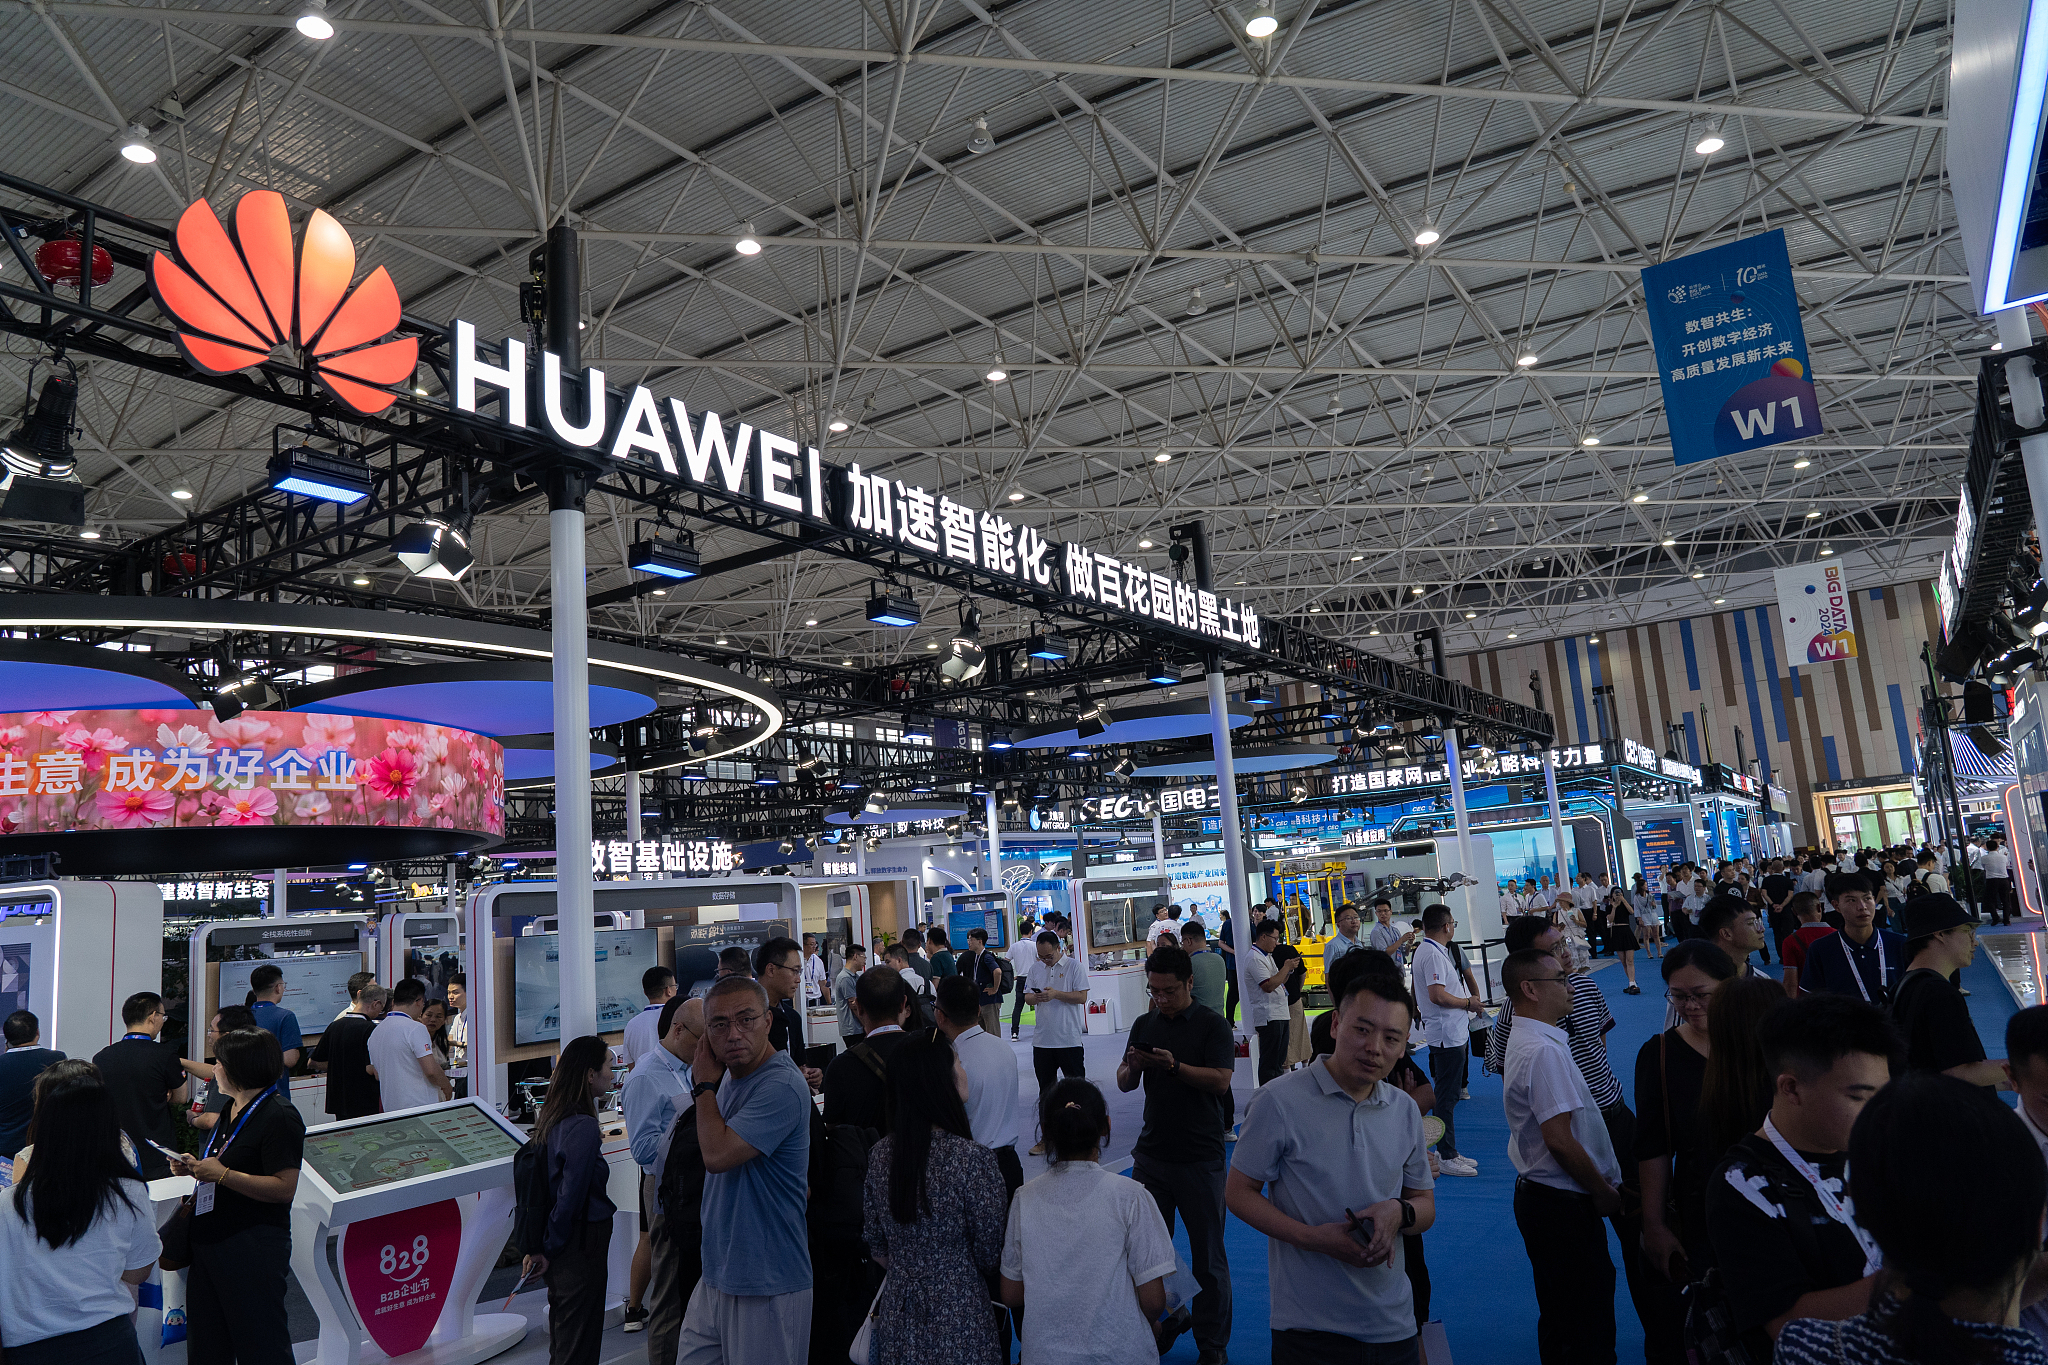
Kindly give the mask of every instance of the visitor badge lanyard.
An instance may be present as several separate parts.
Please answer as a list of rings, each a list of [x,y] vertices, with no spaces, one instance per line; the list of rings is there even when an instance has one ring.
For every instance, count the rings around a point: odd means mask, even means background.
[[[1866,1004],[1873,1003],[1853,953],[1844,938],[1844,952],[1860,995]],[[1873,934],[1873,941],[1880,968],[1880,990],[1888,995],[1888,959],[1885,953],[1881,934]]]
[[[130,1041],[134,1040],[151,1041],[155,1041],[152,1035],[145,1033],[131,1032],[123,1035],[120,1041]]]
[[[1864,1275],[1875,1274],[1882,1267],[1882,1252],[1868,1233],[1859,1226],[1838,1197],[1827,1188],[1817,1169],[1803,1158],[1783,1137],[1767,1114],[1763,1124],[1763,1131],[1787,1163],[1810,1184],[1828,1216],[1845,1227],[1854,1237],[1865,1257]],[[1846,1188],[1849,1173],[1845,1164],[1842,1179]]]
[[[198,1216],[210,1213],[213,1209],[216,1190],[215,1183],[203,1182],[197,1184],[194,1193],[193,1215]],[[248,1105],[220,1150],[223,1155],[231,1146],[256,1110],[271,1093],[271,1089],[267,1088]],[[215,1138],[219,1137],[217,1128],[210,1137],[202,1153],[202,1160],[213,1155]]]

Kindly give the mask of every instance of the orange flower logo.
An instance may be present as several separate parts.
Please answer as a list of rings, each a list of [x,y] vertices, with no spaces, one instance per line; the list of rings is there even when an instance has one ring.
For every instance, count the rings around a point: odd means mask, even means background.
[[[272,190],[246,193],[234,208],[232,233],[224,227],[206,200],[195,201],[182,215],[174,232],[174,253],[157,251],[151,264],[151,282],[158,304],[177,322],[179,346],[190,364],[210,374],[227,374],[259,363],[286,341],[303,352],[315,378],[340,402],[366,416],[385,411],[395,398],[383,388],[410,377],[418,360],[417,338],[384,339],[400,324],[400,301],[387,271],[380,265],[351,289],[356,266],[356,251],[346,230],[324,211],[313,210],[297,243],[284,199]]]

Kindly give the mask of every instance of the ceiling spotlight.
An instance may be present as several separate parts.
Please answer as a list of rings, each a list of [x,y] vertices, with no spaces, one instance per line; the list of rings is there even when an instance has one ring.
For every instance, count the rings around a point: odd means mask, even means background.
[[[1370,628],[1368,632],[1369,636],[1377,636],[1381,634],[1381,630],[1376,626]]]
[[[271,456],[267,466],[272,488],[283,492],[299,494],[351,506],[369,496],[373,487],[372,474],[365,460],[347,455],[322,451],[302,444],[282,447]]]
[[[1802,470],[1811,466],[1812,460],[1808,457],[1803,455],[1794,461],[1793,466],[1794,470]]]
[[[1995,351],[2002,351],[2003,347],[2003,341],[1997,341],[1990,346],[1990,350]]]
[[[1820,511],[1817,506],[1810,506],[1805,515],[1805,519],[1818,519],[1821,515]]]
[[[1309,791],[1305,784],[1297,782],[1290,786],[1290,799],[1293,804],[1302,804],[1308,799]]]
[[[190,501],[194,498],[194,494],[188,487],[178,486],[170,490],[170,496],[176,501]]]
[[[1279,28],[1279,21],[1270,4],[1261,4],[1245,22],[1244,30],[1247,36],[1256,39],[1270,38]]]
[[[990,751],[999,751],[1011,749],[1014,743],[1011,731],[1007,727],[987,726],[984,730],[984,747]]]
[[[1264,706],[1273,704],[1274,696],[1270,688],[1260,682],[1255,682],[1244,691],[1243,698],[1246,704],[1254,706]]]
[[[835,410],[827,423],[827,431],[836,434],[842,433],[850,429],[851,423],[842,410]]]
[[[999,352],[984,375],[986,381],[992,384],[999,384],[1005,382],[1009,376],[1003,360]]]
[[[1638,504],[1646,503],[1649,499],[1649,493],[1642,486],[1636,486],[1631,495],[1631,502]]]
[[[1415,245],[1419,247],[1427,247],[1433,245],[1441,240],[1441,233],[1434,225],[1426,224],[1415,233],[1413,240]]]
[[[1165,464],[1171,461],[1172,453],[1165,445],[1161,445],[1155,451],[1153,459],[1156,464]]]
[[[629,548],[628,567],[635,571],[677,580],[693,578],[699,575],[701,568],[700,553],[686,531],[674,542],[656,536],[638,541]]]
[[[1476,619],[1477,612],[1468,611],[1464,613],[1464,618],[1468,620]]]
[[[1161,687],[1177,685],[1180,679],[1178,672],[1163,656],[1155,655],[1145,665],[1144,676],[1147,681]]]
[[[1424,595],[1426,590],[1420,586],[1415,586],[1411,588],[1411,594],[1418,596]]]
[[[1660,545],[1667,548],[1675,546],[1676,542],[1675,537],[1666,536],[1660,541]]]
[[[947,656],[941,661],[940,670],[943,676],[956,683],[967,683],[980,676],[986,669],[986,653],[980,642],[981,626],[981,613],[978,608],[962,604],[960,626],[951,639]]]
[[[728,639],[722,635],[714,639],[714,644],[718,646],[724,646],[728,644]]]
[[[1132,759],[1128,757],[1123,757],[1110,770],[1111,775],[1120,780],[1129,781],[1135,771],[1135,765]]]
[[[120,144],[119,150],[123,158],[137,165],[155,164],[159,155],[145,129],[138,123],[129,126]]]
[[[1696,570],[1691,572],[1691,578],[1696,580],[1706,577],[1703,571]]]
[[[95,541],[102,538],[102,533],[95,529],[88,528],[80,531],[79,538],[83,540]]]
[[[1725,604],[1725,597],[1717,597],[1713,599],[1713,604],[1718,605]]]
[[[1333,392],[1326,407],[1326,415],[1332,417],[1340,416],[1345,410],[1344,404],[1340,395]]]
[[[371,585],[371,579],[365,576],[359,575],[351,579],[352,586],[361,587],[366,587]]]
[[[1184,311],[1187,316],[1200,316],[1206,313],[1207,309],[1200,287],[1194,287],[1190,293]]]
[[[1525,352],[1517,358],[1516,363],[1519,367],[1525,368],[1532,367],[1539,363],[1540,357],[1533,352]]]
[[[735,253],[749,257],[760,254],[763,248],[758,238],[753,224],[750,222],[743,225],[734,246]]]
[[[327,15],[324,0],[307,0],[296,18],[295,27],[300,34],[311,40],[324,41],[332,37],[335,30]]]
[[[1510,631],[1506,633],[1506,638],[1511,639],[1518,638],[1518,632]]]
[[[1589,634],[1587,638],[1590,645],[1599,643],[1600,637],[1596,634]]]
[[[255,674],[245,674],[222,683],[216,690],[212,706],[217,720],[231,720],[245,710],[267,711],[278,708],[282,700],[277,688],[267,680]]]
[[[985,116],[978,115],[970,121],[971,132],[965,148],[970,154],[979,155],[995,149],[996,141],[988,126]]]
[[[1309,612],[1313,614],[1319,614],[1325,609],[1319,604],[1309,606]]]
[[[1149,538],[1141,538],[1137,543],[1138,548],[1142,550],[1147,550],[1153,548],[1155,543]]]
[[[786,837],[778,843],[778,852],[783,855],[789,855],[794,853],[796,846],[793,840]]]
[[[788,778],[783,765],[775,763],[756,763],[754,767],[753,785],[760,787],[770,787],[783,785]]]
[[[1113,721],[1113,717],[1105,704],[1091,697],[1084,687],[1075,687],[1073,700],[1081,711],[1077,724],[1077,735],[1083,739],[1090,739],[1102,735]]]
[[[1819,552],[1820,556],[1830,556],[1834,553],[1831,545],[1824,542],[1821,546]]]
[[[1025,493],[1020,490],[1014,490],[1008,494],[1008,500],[1014,503],[1022,501],[1026,497]]]
[[[1027,653],[1030,658],[1050,662],[1066,663],[1072,659],[1075,650],[1070,639],[1046,627],[1034,633],[1028,641]]]
[[[1721,122],[1717,119],[1704,125],[1701,136],[1694,146],[1695,153],[1704,156],[1709,156],[1719,151],[1726,145],[1721,133]]]
[[[1600,437],[1595,433],[1589,432],[1581,436],[1580,443],[1582,447],[1597,447],[1600,443]]]
[[[1349,561],[1353,563],[1360,562],[1364,559],[1363,553],[1355,553],[1350,556]]]
[[[934,737],[931,721],[914,713],[904,713],[902,724],[902,736],[907,741],[930,742]]]
[[[866,617],[873,624],[895,627],[913,627],[921,623],[921,607],[914,599],[895,585],[887,583],[868,600]]]
[[[393,543],[393,551],[409,573],[417,577],[453,581],[461,579],[474,562],[474,556],[460,532],[440,521],[430,520],[412,523],[404,529]]]

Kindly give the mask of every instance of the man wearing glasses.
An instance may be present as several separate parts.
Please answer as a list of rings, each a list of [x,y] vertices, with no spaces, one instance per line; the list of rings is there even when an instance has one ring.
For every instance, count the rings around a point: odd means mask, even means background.
[[[166,1017],[161,996],[153,992],[139,992],[124,1000],[121,1013],[125,1031],[121,1038],[92,1057],[113,1102],[119,1125],[132,1142],[143,1179],[164,1178],[172,1172],[153,1142],[169,1146],[177,1140],[170,1107],[182,1101],[188,1089],[185,1069],[176,1049],[158,1042]]]
[[[1620,1212],[1620,1167],[1600,1111],[1572,1054],[1562,1024],[1572,1004],[1569,979],[1556,957],[1530,948],[1507,956],[1501,980],[1517,1017],[1505,1062],[1504,1109],[1510,1132],[1510,1157],[1517,1173],[1513,1212],[1534,1272],[1539,1353],[1544,1362],[1613,1360],[1615,1351],[1614,1276],[1604,1220]]]
[[[796,1063],[769,1044],[770,999],[758,983],[739,976],[716,981],[704,999],[705,1037],[689,1070],[697,1136],[706,1175],[701,1202],[703,1274],[690,1298],[680,1334],[676,1365],[797,1365],[808,1357],[813,1279],[805,1219],[812,1100]]]
[[[1132,1176],[1153,1196],[1170,1234],[1177,1211],[1187,1226],[1193,1272],[1200,1290],[1193,1300],[1192,1324],[1203,1365],[1222,1362],[1231,1330],[1231,1288],[1224,1242],[1224,1098],[1230,1090],[1236,1060],[1231,1027],[1218,1012],[1194,1002],[1190,954],[1172,943],[1160,943],[1145,961],[1151,1010],[1133,1023],[1116,1079],[1120,1092],[1144,1086],[1144,1125],[1134,1148]],[[1176,1336],[1189,1319],[1176,1313],[1165,1330]],[[1172,1336],[1162,1334],[1161,1355],[1171,1346]]]
[[[807,1044],[806,1019],[794,1000],[803,986],[804,957],[802,947],[792,938],[779,937],[768,940],[756,952],[754,967],[757,979],[772,1003],[768,1038],[772,1049],[790,1056],[798,1065],[812,1092],[817,1093],[822,1085],[823,1071],[801,1065],[802,1050]]]

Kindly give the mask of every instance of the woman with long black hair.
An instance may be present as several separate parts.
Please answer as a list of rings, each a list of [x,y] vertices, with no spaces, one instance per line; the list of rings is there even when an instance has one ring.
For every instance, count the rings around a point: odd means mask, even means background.
[[[114,1103],[95,1071],[54,1087],[41,1096],[35,1120],[42,1147],[25,1180],[0,1201],[0,1342],[9,1365],[138,1365],[142,1358],[130,1318],[135,1303],[129,1286],[144,1282],[161,1251],[146,1187],[124,1153]]]
[[[988,1307],[986,1275],[1000,1264],[1005,1218],[1004,1183],[993,1152],[973,1141],[965,1107],[968,1080],[950,1044],[937,1032],[913,1035],[891,1055],[888,1070],[889,1133],[870,1153],[864,1190],[864,1239],[875,1261],[888,1271],[876,1306],[869,1365],[993,1365],[1003,1359],[1004,1345]]]
[[[182,1156],[172,1163],[175,1172],[196,1179],[190,1234],[191,1263],[187,1277],[188,1359],[231,1365],[293,1365],[294,1358],[285,1302],[291,1243],[290,1210],[302,1163],[305,1124],[288,1099],[276,1091],[285,1069],[278,1036],[260,1028],[223,1033],[215,1042],[215,1083],[229,1100],[199,1157]]]
[[[541,1254],[524,1257],[522,1274],[544,1276],[548,1287],[550,1365],[597,1365],[600,1354],[607,1282],[607,1254],[616,1207],[606,1193],[608,1169],[601,1151],[602,1135],[597,1116],[597,1099],[613,1087],[611,1051],[600,1037],[585,1035],[563,1046],[531,1137],[545,1145],[548,1175],[555,1198]]]

